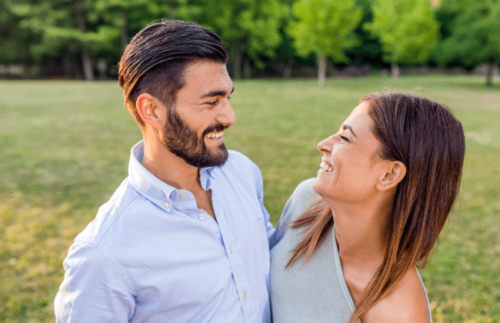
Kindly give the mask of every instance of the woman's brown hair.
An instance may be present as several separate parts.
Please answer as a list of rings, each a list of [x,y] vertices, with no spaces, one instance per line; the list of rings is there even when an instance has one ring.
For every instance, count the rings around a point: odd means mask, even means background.
[[[414,94],[392,92],[366,95],[362,100],[370,103],[369,114],[373,121],[371,130],[381,144],[380,155],[383,159],[403,162],[407,169],[406,176],[398,185],[393,208],[390,234],[384,260],[366,288],[349,321],[351,323],[359,319],[380,300],[392,291],[410,267],[416,264],[418,268],[425,268],[430,253],[458,195],[465,152],[465,139],[462,126],[446,106]],[[330,207],[322,199],[310,207],[289,226],[293,229],[306,227],[304,238],[292,252],[292,256],[286,267],[290,266],[301,256],[305,254],[304,265],[308,261],[318,243],[326,234],[334,222]]]

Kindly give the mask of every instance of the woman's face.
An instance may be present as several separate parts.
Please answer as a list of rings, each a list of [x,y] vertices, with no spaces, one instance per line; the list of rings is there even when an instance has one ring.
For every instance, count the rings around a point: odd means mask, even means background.
[[[384,170],[384,160],[379,156],[380,142],[376,139],[371,130],[372,120],[368,113],[370,106],[369,102],[363,101],[356,107],[342,125],[337,133],[325,139],[318,144],[318,148],[323,154],[319,171],[313,185],[314,190],[327,201],[340,201],[350,203],[366,202],[377,192],[376,185]]]

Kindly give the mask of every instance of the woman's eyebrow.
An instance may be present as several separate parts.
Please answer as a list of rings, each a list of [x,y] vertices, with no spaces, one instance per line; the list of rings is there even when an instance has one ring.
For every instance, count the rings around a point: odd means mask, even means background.
[[[347,125],[344,124],[343,127],[344,132],[346,130],[350,130],[355,137],[357,138],[357,136],[353,130],[351,126]]]

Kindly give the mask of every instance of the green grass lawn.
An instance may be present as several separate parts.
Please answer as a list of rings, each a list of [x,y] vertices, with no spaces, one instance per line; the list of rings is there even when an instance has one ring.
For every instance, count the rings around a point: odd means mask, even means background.
[[[500,322],[500,87],[486,88],[482,77],[462,76],[404,76],[395,84],[389,78],[377,77],[353,79],[338,79],[327,82],[325,90],[319,90],[313,80],[283,81],[278,80],[235,82],[236,89],[231,101],[238,120],[237,125],[226,131],[226,145],[249,156],[262,170],[266,194],[265,203],[274,223],[279,219],[282,207],[297,184],[303,180],[315,176],[322,155],[315,148],[320,140],[336,132],[340,125],[364,94],[389,88],[415,91],[449,105],[464,125],[467,141],[467,154],[459,201],[442,234],[428,267],[421,272],[427,288],[435,322]],[[99,206],[106,201],[126,176],[130,148],[141,139],[141,134],[122,102],[122,93],[116,82],[58,82],[0,81],[0,322],[53,322],[53,300],[64,274],[62,263],[69,246],[77,234],[94,218]]]

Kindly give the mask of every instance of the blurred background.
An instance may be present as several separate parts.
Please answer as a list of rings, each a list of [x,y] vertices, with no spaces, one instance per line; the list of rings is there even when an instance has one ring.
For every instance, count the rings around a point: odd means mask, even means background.
[[[499,80],[500,48],[500,0],[126,0],[0,0],[0,322],[54,322],[53,300],[64,274],[62,263],[74,238],[95,217],[98,207],[106,201],[126,176],[130,148],[141,139],[140,131],[123,104],[122,92],[117,83],[117,64],[126,45],[141,28],[165,18],[193,21],[218,33],[226,44],[229,54],[228,68],[236,89],[230,100],[239,122],[225,133],[226,145],[247,155],[261,168],[265,187],[265,203],[274,224],[278,221],[284,204],[298,183],[315,175],[322,157],[315,147],[320,140],[336,132],[342,122],[365,94],[388,89],[413,91],[448,105],[463,124],[467,142],[467,151],[460,197],[426,268],[420,271],[427,288],[434,322],[500,323],[500,126],[500,84]]]
[[[500,4],[495,0],[340,0],[125,0],[0,0],[0,77],[11,79],[83,79],[88,81],[116,78],[118,62],[125,47],[133,36],[146,25],[164,18],[193,21],[218,33],[224,41],[230,54],[229,66],[232,79],[310,77],[319,76],[321,82],[325,76],[358,76],[390,73],[394,76],[401,74],[480,74],[485,76],[485,82],[491,85],[500,63]]]

